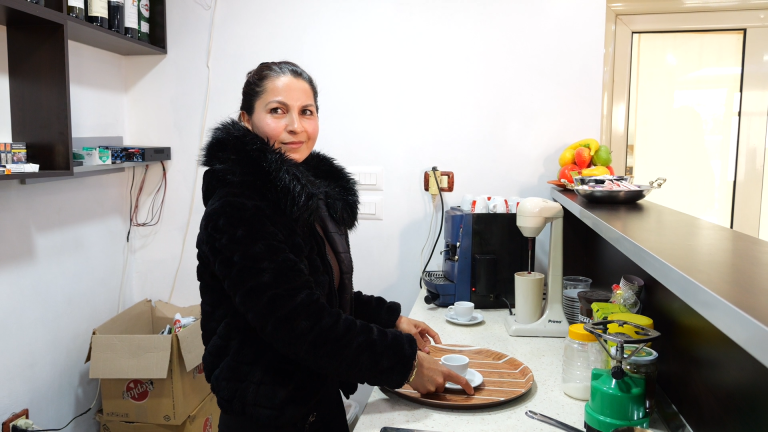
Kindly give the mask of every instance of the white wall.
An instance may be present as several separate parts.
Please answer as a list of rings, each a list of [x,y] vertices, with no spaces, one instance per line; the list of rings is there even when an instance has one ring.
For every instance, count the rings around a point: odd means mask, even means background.
[[[91,404],[96,394],[97,382],[88,379],[88,368],[84,363],[92,329],[116,313],[128,223],[127,183],[125,175],[114,174],[104,176],[23,186],[16,181],[0,181],[0,210],[2,246],[0,250],[0,344],[3,348],[0,363],[0,415],[3,419],[12,412],[28,407],[38,425],[47,428],[60,427]],[[70,53],[72,128],[75,135],[119,135],[125,132],[124,58],[72,42],[68,45]],[[0,45],[0,138],[7,140],[11,136],[7,94],[7,51],[4,41]],[[68,429],[74,431],[96,430],[97,426],[90,415],[77,420]]]
[[[514,196],[549,196],[546,181],[555,177],[560,149],[579,138],[598,135],[602,38],[599,26],[605,12],[601,2],[487,2],[480,6],[459,1],[437,2],[390,1],[371,4],[348,0],[308,4],[292,0],[278,4],[258,2],[222,2],[217,8],[213,41],[210,102],[206,131],[228,116],[236,115],[244,74],[263,60],[291,59],[312,73],[320,88],[321,133],[317,148],[337,158],[343,164],[384,166],[386,176],[384,221],[362,221],[352,240],[355,251],[357,288],[403,302],[405,311],[413,305],[420,249],[426,234],[431,199],[421,189],[423,171],[433,165],[456,172],[456,192],[446,195],[447,203],[457,205],[463,193]],[[193,271],[180,273],[176,296],[197,288]],[[195,261],[193,240],[199,219],[193,218],[182,267]],[[189,80],[180,84],[189,88],[205,84]]]
[[[183,241],[194,195],[199,192],[197,158],[203,130],[202,125],[205,105],[208,74],[207,59],[212,11],[204,9],[205,0],[199,2],[167,2],[167,32],[168,56],[126,57],[126,97],[130,108],[127,113],[128,128],[126,140],[133,145],[171,146],[173,160],[168,164],[168,188],[165,210],[160,223],[155,227],[136,230],[132,246],[136,252],[132,260],[129,285],[124,301],[127,306],[145,298],[168,300],[180,260]],[[196,259],[195,265],[184,267],[183,280],[172,300],[180,306],[200,302],[195,272]],[[161,172],[160,167],[154,166],[147,184],[156,185]],[[197,222],[192,223],[192,230],[196,231]],[[189,246],[194,250],[194,236]]]
[[[448,204],[457,205],[464,193],[516,196],[549,196],[545,181],[554,178],[561,147],[581,138],[598,136],[605,5],[599,1],[476,2],[427,0],[275,2],[241,0],[217,4],[211,63],[211,94],[205,130],[237,111],[244,74],[262,61],[291,59],[312,73],[320,88],[321,133],[317,148],[337,158],[342,164],[383,166],[386,176],[384,221],[362,221],[352,237],[357,289],[401,302],[406,313],[416,300],[419,253],[427,233],[432,199],[420,189],[424,170],[434,165],[456,172],[456,192],[445,195]],[[115,175],[29,186],[0,182],[0,198],[15,205],[3,207],[2,216],[15,221],[13,229],[3,228],[4,244],[26,240],[30,245],[0,249],[0,280],[20,281],[2,288],[0,340],[31,341],[36,358],[2,359],[0,414],[29,406],[40,425],[55,427],[90,404],[95,388],[82,364],[90,330],[116,311],[125,244],[128,175]],[[165,213],[158,227],[134,231],[123,303],[129,305],[143,298],[168,299],[179,263],[180,269],[172,302],[183,305],[199,301],[194,241],[202,210],[196,161],[203,123],[207,80],[206,61],[212,11],[203,9],[211,0],[168,2],[168,56],[122,57],[72,44],[72,82],[74,135],[125,135],[128,144],[169,145],[173,148]],[[92,421],[83,418],[72,430],[92,430]],[[355,397],[362,403],[371,390],[366,388]],[[159,171],[155,167],[148,184],[155,185]],[[45,332],[36,323],[50,323]],[[21,306],[32,308],[25,316]]]

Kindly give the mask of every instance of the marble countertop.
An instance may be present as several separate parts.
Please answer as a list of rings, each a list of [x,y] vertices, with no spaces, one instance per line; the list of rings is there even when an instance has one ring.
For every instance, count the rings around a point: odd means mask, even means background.
[[[457,325],[447,321],[444,317],[446,309],[427,305],[422,300],[425,294],[423,289],[408,317],[426,322],[438,333],[445,344],[459,344],[488,348],[511,355],[526,364],[533,371],[535,382],[530,391],[521,397],[506,404],[491,408],[474,410],[452,410],[429,407],[404,400],[387,390],[375,388],[355,428],[355,432],[378,432],[385,426],[445,432],[474,431],[540,431],[544,432],[557,430],[545,424],[528,418],[524,414],[526,410],[533,410],[582,429],[585,402],[570,398],[560,390],[564,338],[550,338],[510,337],[504,328],[504,318],[510,313],[506,310],[477,310],[484,315],[484,323],[468,326]]]

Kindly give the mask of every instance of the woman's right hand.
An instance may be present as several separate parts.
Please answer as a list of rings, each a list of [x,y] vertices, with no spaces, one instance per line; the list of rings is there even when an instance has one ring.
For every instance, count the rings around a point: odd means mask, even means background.
[[[417,360],[416,373],[414,378],[409,384],[413,389],[421,394],[438,393],[443,391],[445,387],[445,383],[450,381],[460,386],[470,395],[474,394],[474,389],[465,378],[444,366],[437,360],[422,351],[417,351]]]

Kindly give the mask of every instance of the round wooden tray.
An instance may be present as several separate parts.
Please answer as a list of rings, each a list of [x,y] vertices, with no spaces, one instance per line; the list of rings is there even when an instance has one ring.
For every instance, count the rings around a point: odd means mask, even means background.
[[[459,354],[467,356],[470,360],[469,367],[479,372],[483,377],[483,383],[476,387],[474,395],[467,395],[464,390],[456,390],[446,389],[442,392],[422,395],[415,391],[407,384],[393,392],[403,398],[418,403],[435,407],[457,409],[474,409],[490,407],[506,403],[521,396],[531,389],[534,379],[533,374],[528,366],[506,354],[489,349],[462,345],[431,345],[430,350],[430,355],[437,359],[449,354]]]

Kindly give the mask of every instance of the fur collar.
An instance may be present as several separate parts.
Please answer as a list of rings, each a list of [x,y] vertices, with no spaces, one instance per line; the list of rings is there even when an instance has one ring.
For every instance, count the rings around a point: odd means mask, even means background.
[[[351,229],[357,224],[358,195],[355,183],[348,172],[332,158],[315,150],[302,163],[297,163],[270,145],[263,139],[235,120],[229,119],[219,124],[212,132],[209,140],[203,149],[201,165],[210,168],[206,172],[203,187],[203,201],[206,206],[218,189],[238,183],[242,183],[282,207],[286,214],[295,216],[300,225],[315,224],[319,200],[324,198],[330,215],[342,228]]]

